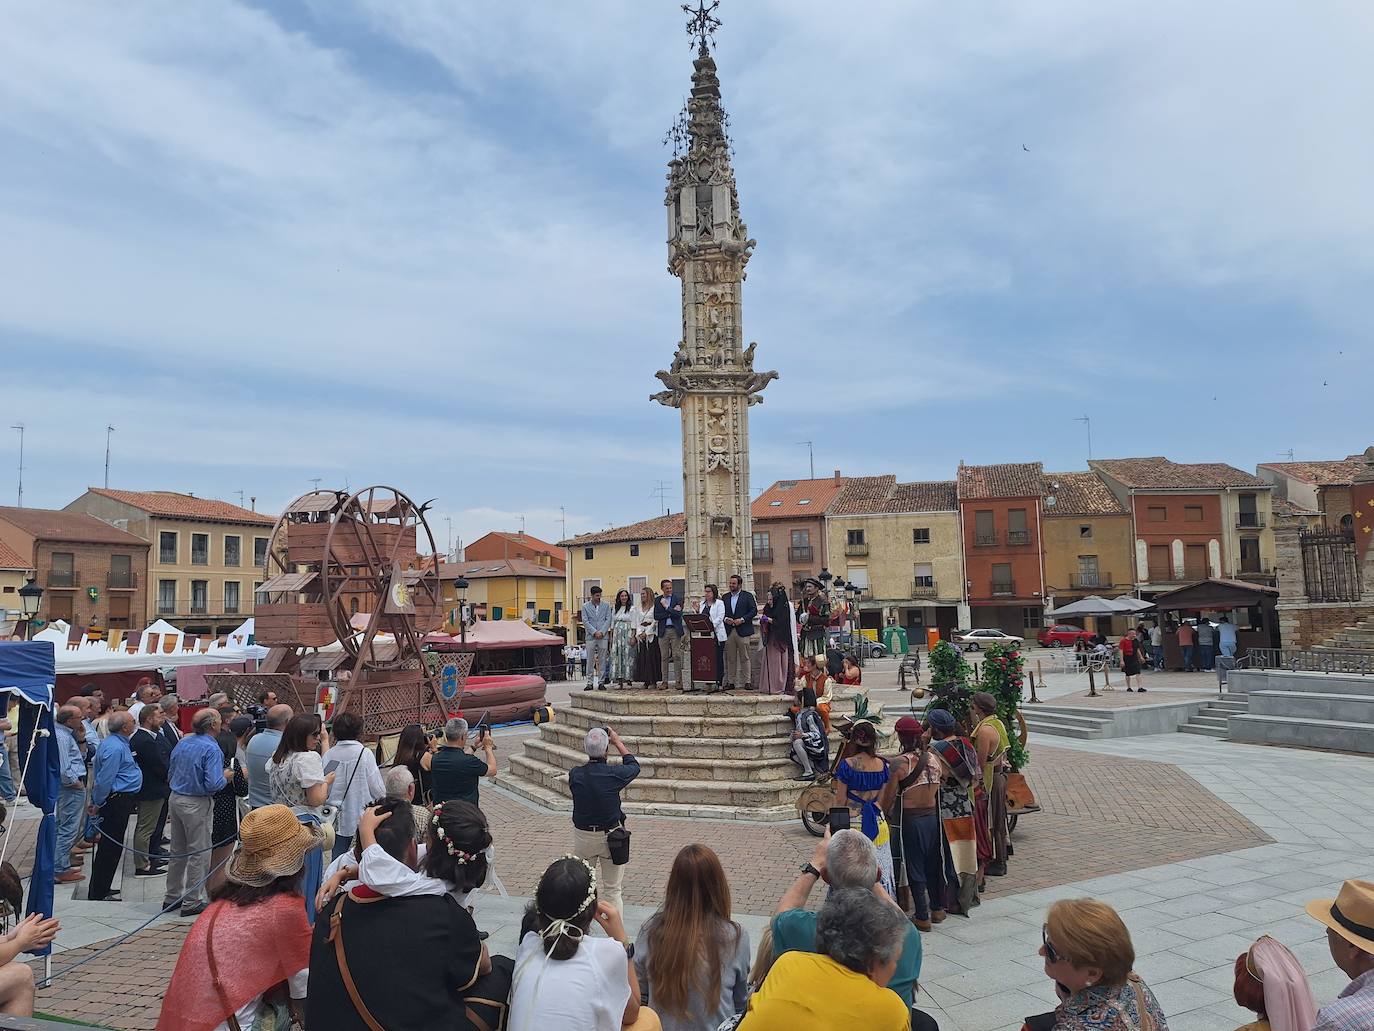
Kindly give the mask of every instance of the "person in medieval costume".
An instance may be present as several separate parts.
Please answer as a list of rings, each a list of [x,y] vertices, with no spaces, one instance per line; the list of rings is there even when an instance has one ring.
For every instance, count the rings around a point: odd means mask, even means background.
[[[939,812],[946,845],[945,868],[947,889],[946,910],[969,917],[972,906],[978,905],[978,856],[973,793],[980,771],[976,750],[969,739],[957,734],[955,718],[948,710],[938,708],[927,711],[926,721],[931,733],[931,749],[940,763],[942,771],[941,785],[937,796]]]
[[[830,604],[823,591],[821,582],[815,578],[808,578],[803,583],[803,594],[797,605],[797,619],[800,637],[800,654],[819,657],[824,662],[827,644],[827,629],[830,617]]]
[[[760,618],[764,645],[759,680],[760,692],[767,694],[784,694],[793,690],[798,650],[796,615],[784,585],[774,583]]]
[[[869,712],[867,696],[859,695],[854,698],[855,709],[843,747],[843,755],[834,774],[835,791],[833,807],[849,807],[852,821],[874,845],[882,887],[893,900],[898,897],[891,840],[891,830],[885,815],[890,810],[896,786],[889,760],[877,754],[878,736],[877,724],[881,719],[881,711]]]
[[[980,691],[972,696],[972,715],[977,721],[972,738],[981,765],[982,775],[981,781],[982,797],[978,803],[984,812],[987,831],[987,854],[983,852],[984,843],[980,832],[980,872],[993,876],[1004,876],[1007,871],[1008,844],[1007,833],[1007,756],[1010,745],[1005,723],[996,715],[997,700],[990,692]]]

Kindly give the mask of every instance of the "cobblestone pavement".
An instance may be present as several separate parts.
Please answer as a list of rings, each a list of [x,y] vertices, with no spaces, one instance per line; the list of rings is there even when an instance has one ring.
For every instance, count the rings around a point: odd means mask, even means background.
[[[1009,877],[990,880],[986,906],[946,938],[952,946],[988,927],[1007,926],[984,915],[996,913],[997,901],[1084,880],[1250,848],[1268,841],[1264,832],[1178,769],[1142,755],[1106,755],[1036,743],[1030,776],[1045,812],[1023,817],[1013,839],[1017,851]],[[719,853],[731,881],[736,913],[766,916],[816,842],[796,821],[774,825],[642,817],[632,821],[634,858],[624,881],[627,906],[640,920],[660,898],[671,859],[684,844],[704,840]],[[84,941],[95,945],[61,952],[52,960],[57,983],[40,993],[39,1008],[45,1012],[128,1029],[152,1028],[187,924],[180,921],[163,921],[67,976],[61,972],[102,944],[86,927]],[[548,814],[497,788],[487,788],[481,802],[492,823],[498,856],[496,870],[510,896],[530,896],[542,869],[571,845],[567,814]],[[517,915],[507,914],[496,947],[511,948]],[[58,915],[109,904],[59,902]],[[928,956],[938,956],[945,941],[927,938]],[[999,1026],[971,1022],[970,1031]],[[504,740],[503,755],[513,748]]]

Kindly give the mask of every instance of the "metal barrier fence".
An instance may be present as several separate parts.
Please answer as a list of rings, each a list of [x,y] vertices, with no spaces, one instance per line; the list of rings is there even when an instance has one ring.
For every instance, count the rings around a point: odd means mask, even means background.
[[[1350,673],[1365,675],[1374,675],[1374,653],[1359,651],[1316,651],[1282,648],[1278,649],[1250,648],[1237,665],[1242,669],[1279,669],[1297,672]]]

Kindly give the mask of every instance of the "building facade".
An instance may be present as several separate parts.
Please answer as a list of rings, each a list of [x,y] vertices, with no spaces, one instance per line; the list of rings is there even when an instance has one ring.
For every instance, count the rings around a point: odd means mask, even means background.
[[[816,576],[831,563],[826,526],[827,511],[846,482],[837,469],[831,478],[777,481],[764,491],[752,504],[752,554],[754,573],[753,589],[757,596],[765,596],[773,583],[782,583],[794,598],[803,579]]]
[[[1233,578],[1273,585],[1275,559],[1272,506],[1272,487],[1268,482],[1223,463],[1175,463],[1163,457],[1095,460],[1089,463],[1131,514],[1135,553],[1135,578],[1144,599],[1208,578]]]
[[[875,630],[893,622],[906,628],[912,641],[924,640],[926,628],[938,628],[946,638],[955,628],[967,628],[970,615],[964,601],[964,564],[956,483],[952,481],[897,483],[895,475],[849,478],[830,507],[827,522],[828,549],[839,569],[834,572],[861,589],[858,604],[859,626]]]
[[[67,506],[67,511],[83,512],[129,532],[149,543],[145,625],[160,617],[185,632],[215,636],[231,632],[252,615],[255,592],[261,581],[274,517],[220,501],[172,492],[92,488]]]
[[[43,589],[38,619],[48,622],[60,619],[72,625],[110,629],[141,629],[151,621],[146,619],[149,545],[142,538],[80,512],[24,508],[0,508],[0,540],[22,560],[26,560],[38,586]],[[6,597],[5,607],[18,608],[17,592],[12,606]]]
[[[1045,587],[1041,532],[1041,517],[1044,488],[1043,466],[1037,462],[978,466],[959,465],[957,485],[965,565],[965,593],[973,627],[999,628],[1009,633],[1031,637],[1044,623]]]
[[[1300,509],[1318,513],[1327,529],[1353,531],[1355,508],[1352,493],[1353,482],[1365,465],[1361,456],[1351,456],[1344,460],[1260,464],[1256,471],[1258,476],[1273,485],[1275,497],[1289,501]]]
[[[568,550],[565,592],[571,614],[569,625],[573,625],[593,586],[600,586],[608,604],[621,587],[630,590],[637,603],[640,589],[646,586],[658,593],[662,579],[672,579],[676,594],[683,597],[687,590],[686,573],[685,516],[678,513],[653,518],[625,526],[581,535],[559,543]]]
[[[1042,525],[1047,607],[1058,607],[1094,594],[1109,598],[1134,591],[1134,552],[1130,513],[1095,472],[1046,472],[1042,516]]]
[[[22,616],[22,605],[18,592],[33,573],[30,556],[21,555],[12,547],[0,540],[0,637],[7,637],[14,633]]]
[[[519,559],[527,560],[562,573],[566,567],[566,550],[521,531],[517,532],[506,532],[494,531],[484,535],[463,548],[463,561]]]
[[[476,618],[492,620],[521,620],[539,627],[567,626],[567,619],[564,572],[534,561],[517,559],[441,562],[438,566],[445,612],[444,633],[457,633],[462,599],[471,607]],[[460,577],[469,585],[464,591],[456,585]]]

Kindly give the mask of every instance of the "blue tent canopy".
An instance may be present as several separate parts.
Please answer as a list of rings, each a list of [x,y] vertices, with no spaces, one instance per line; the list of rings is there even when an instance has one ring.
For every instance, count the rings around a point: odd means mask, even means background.
[[[27,895],[26,913],[41,913],[47,918],[53,915],[56,838],[56,804],[60,788],[59,760],[54,723],[55,648],[51,641],[36,642],[0,642],[0,692],[16,692],[28,706],[21,705],[20,737],[33,743],[28,750],[24,780],[28,802],[43,813],[36,842],[34,862]],[[50,946],[32,952],[44,956],[51,951]]]

